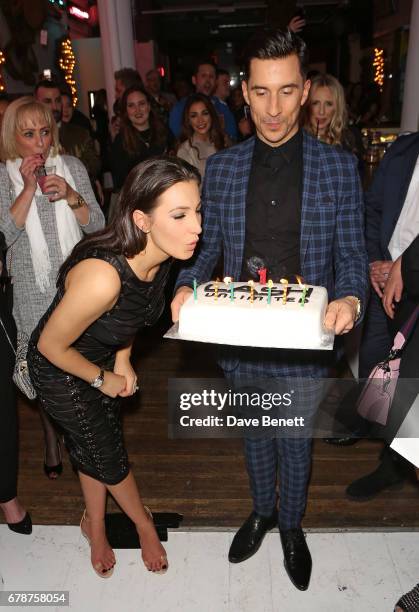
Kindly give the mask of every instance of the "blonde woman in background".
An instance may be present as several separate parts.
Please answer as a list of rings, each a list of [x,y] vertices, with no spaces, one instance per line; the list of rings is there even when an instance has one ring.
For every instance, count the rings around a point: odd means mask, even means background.
[[[103,215],[95,199],[87,172],[83,164],[75,157],[59,154],[58,128],[51,111],[47,106],[29,96],[24,96],[10,103],[3,116],[0,141],[0,157],[4,163],[0,163],[0,231],[4,234],[7,251],[7,261],[8,271],[13,280],[13,311],[18,333],[18,348],[26,346],[32,332],[54,297],[58,270],[72,249],[84,235],[102,228],[104,224]],[[62,473],[61,450],[59,438],[47,415],[39,408],[45,437],[44,472],[49,479],[55,479]],[[41,176],[48,168],[50,175]]]
[[[364,151],[361,136],[358,129],[348,125],[348,115],[343,87],[336,78],[328,74],[314,76],[311,82],[311,86],[308,99],[305,105],[303,116],[303,126],[307,131],[320,140],[332,145],[339,146],[356,155],[362,166]]]

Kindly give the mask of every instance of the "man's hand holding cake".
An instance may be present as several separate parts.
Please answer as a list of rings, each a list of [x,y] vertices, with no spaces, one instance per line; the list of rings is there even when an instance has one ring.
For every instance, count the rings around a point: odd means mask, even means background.
[[[173,300],[172,299],[171,308],[172,319],[175,324],[179,319],[179,314],[181,306],[183,305],[188,298],[193,292],[193,288],[186,286],[182,286],[177,290]]]
[[[325,327],[333,331],[337,335],[342,335],[348,333],[353,328],[361,313],[361,304],[359,298],[352,296],[348,296],[330,302],[327,309],[325,317]]]

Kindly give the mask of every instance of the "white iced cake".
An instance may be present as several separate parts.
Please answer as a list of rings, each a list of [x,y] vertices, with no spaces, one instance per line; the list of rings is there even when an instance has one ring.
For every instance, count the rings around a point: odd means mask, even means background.
[[[182,339],[223,344],[262,347],[309,349],[331,349],[333,345],[333,335],[325,329],[323,323],[328,300],[327,290],[323,287],[307,285],[305,288],[297,284],[275,284],[269,288],[267,284],[254,283],[253,289],[245,282],[226,283],[211,281],[198,286],[180,309],[178,337]]]

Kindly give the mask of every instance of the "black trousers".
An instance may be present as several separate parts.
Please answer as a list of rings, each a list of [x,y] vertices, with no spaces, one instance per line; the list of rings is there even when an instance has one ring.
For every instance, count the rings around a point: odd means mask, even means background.
[[[17,496],[17,477],[18,455],[17,432],[17,414],[15,388],[12,378],[15,356],[6,336],[3,328],[0,323],[0,504],[11,500]],[[10,338],[15,344],[16,331],[13,319],[8,309],[4,295],[0,295],[0,316]],[[4,293],[0,286],[0,294]]]

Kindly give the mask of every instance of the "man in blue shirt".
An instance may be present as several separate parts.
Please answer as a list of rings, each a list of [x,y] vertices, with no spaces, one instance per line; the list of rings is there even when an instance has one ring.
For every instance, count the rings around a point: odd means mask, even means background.
[[[205,60],[197,65],[195,73],[192,77],[192,82],[194,85],[197,93],[201,93],[210,97],[219,116],[225,132],[233,140],[237,140],[237,130],[234,117],[227,105],[223,103],[217,98],[212,95],[215,89],[216,81],[216,68],[212,62]],[[181,135],[182,120],[183,112],[187,98],[185,97],[178,101],[171,111],[169,119],[169,125],[172,132],[177,139]]]

